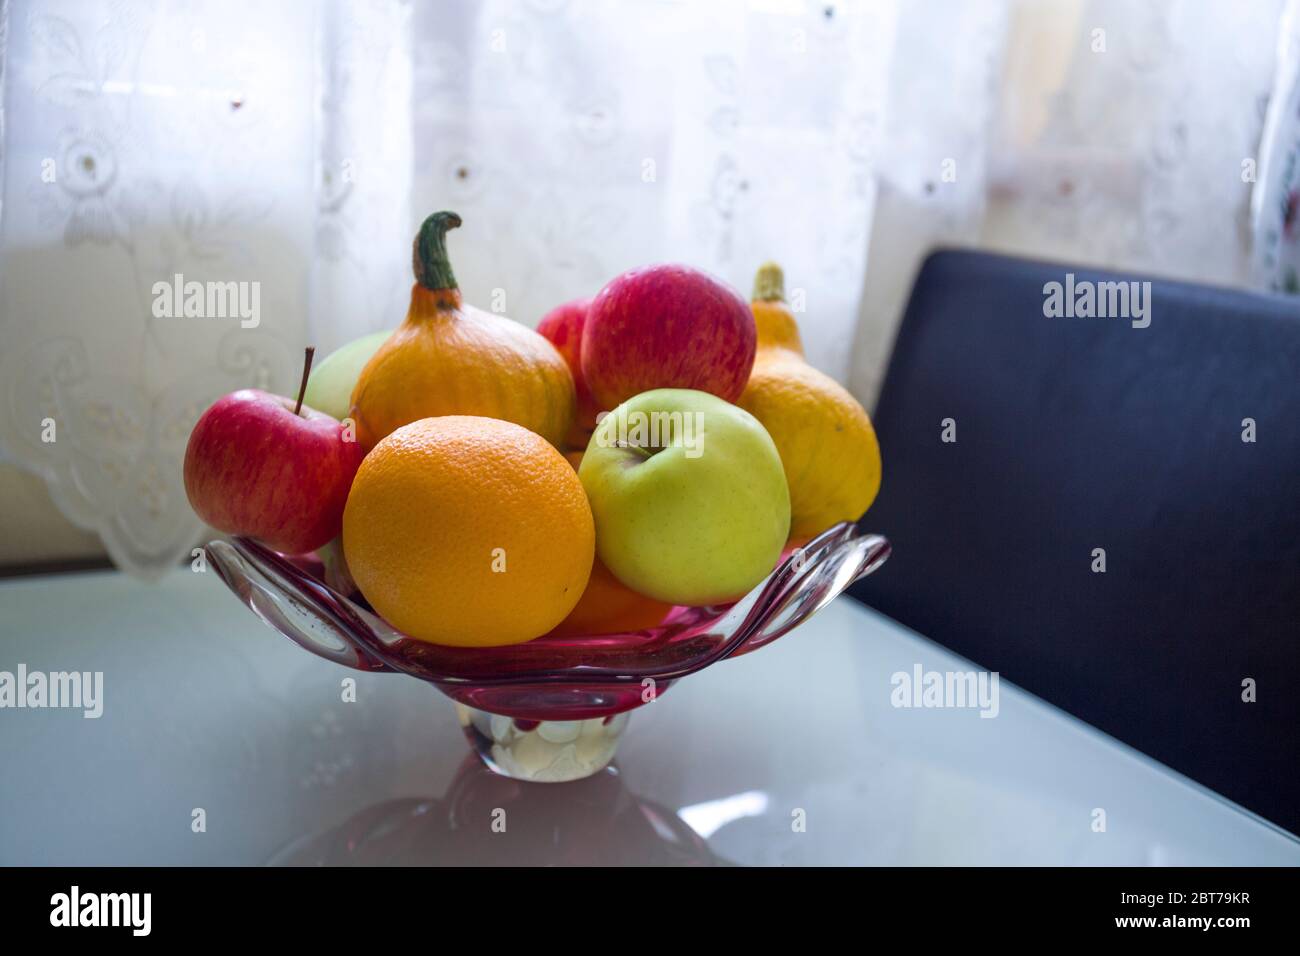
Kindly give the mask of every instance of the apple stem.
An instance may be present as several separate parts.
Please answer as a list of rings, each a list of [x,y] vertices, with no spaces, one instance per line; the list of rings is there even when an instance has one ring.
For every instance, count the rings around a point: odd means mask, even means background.
[[[458,214],[448,211],[440,211],[429,215],[422,224],[413,244],[413,270],[418,284],[432,291],[458,288],[447,255],[445,241],[446,232],[461,225],[462,221]]]
[[[303,402],[310,372],[312,366],[315,348],[312,345],[305,348],[305,357],[301,381],[294,409],[294,414],[299,415]]]
[[[629,442],[615,442],[613,447],[626,448],[634,450],[644,458],[647,459],[664,450],[664,447],[649,447]]]

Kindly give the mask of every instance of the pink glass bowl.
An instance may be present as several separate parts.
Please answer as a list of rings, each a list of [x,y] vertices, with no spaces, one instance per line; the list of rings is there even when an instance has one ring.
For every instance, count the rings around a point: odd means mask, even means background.
[[[493,770],[526,780],[570,780],[595,774],[609,762],[626,722],[625,712],[655,700],[676,681],[725,658],[746,654],[778,639],[813,615],[857,580],[880,568],[891,552],[886,539],[841,522],[790,554],[765,580],[732,606],[675,608],[658,627],[634,632],[574,637],[544,636],[524,644],[491,648],[452,647],[419,642],[395,630],[372,611],[326,586],[315,572],[247,538],[211,541],[207,558],[227,586],[268,625],[313,654],[362,671],[395,671],[429,682],[457,703],[461,724],[472,746]]]

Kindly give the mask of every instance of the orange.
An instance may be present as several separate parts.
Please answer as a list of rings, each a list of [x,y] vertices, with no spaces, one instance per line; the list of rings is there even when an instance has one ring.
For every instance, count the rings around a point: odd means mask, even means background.
[[[622,583],[596,558],[586,589],[574,609],[554,631],[557,636],[578,636],[633,632],[653,627],[661,623],[673,606],[637,593]]]
[[[873,502],[880,488],[882,467],[878,442],[868,413],[843,386],[805,361],[796,320],[784,300],[782,272],[775,263],[766,263],[757,274],[752,306],[758,332],[758,347],[751,376],[737,404],[755,416],[764,425],[776,445],[784,467],[791,500],[791,539],[805,541],[841,521],[857,521]]]
[[[471,415],[425,418],[399,428],[380,441],[364,459],[352,485],[343,517],[343,547],[348,566],[362,594],[382,617],[403,633],[422,641],[457,646],[492,646],[522,643],[550,631],[571,612],[586,588],[594,557],[594,522],[582,485],[564,457],[542,437],[516,424]]]

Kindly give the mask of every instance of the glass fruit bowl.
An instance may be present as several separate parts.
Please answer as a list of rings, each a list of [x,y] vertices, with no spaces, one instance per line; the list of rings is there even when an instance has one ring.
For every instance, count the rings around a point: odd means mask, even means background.
[[[474,749],[492,770],[517,779],[552,782],[579,779],[598,772],[611,761],[631,710],[655,700],[678,680],[722,660],[759,649],[800,625],[856,581],[880,567],[891,553],[888,541],[846,522],[836,525],[789,554],[766,579],[734,604],[717,607],[677,607],[657,627],[633,632],[584,636],[544,636],[523,644],[484,648],[438,646],[406,637],[366,607],[328,587],[312,567],[287,558],[246,537],[210,541],[207,558],[225,584],[268,625],[311,653],[356,670],[397,672],[431,683],[455,702],[461,726]]]

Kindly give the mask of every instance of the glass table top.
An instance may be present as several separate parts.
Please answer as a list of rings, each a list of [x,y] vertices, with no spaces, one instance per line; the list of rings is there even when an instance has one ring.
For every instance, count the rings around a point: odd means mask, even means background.
[[[973,671],[974,666],[846,597],[773,646],[693,675],[634,713],[613,767],[589,780],[566,784],[526,784],[494,776],[471,755],[450,702],[428,685],[397,675],[351,672],[299,650],[248,613],[211,573],[176,570],[154,585],[100,572],[0,581],[0,673],[103,672],[101,717],[71,708],[0,708],[0,864],[502,863],[1300,865],[1297,839],[1002,680],[981,706],[927,708],[901,678]]]

